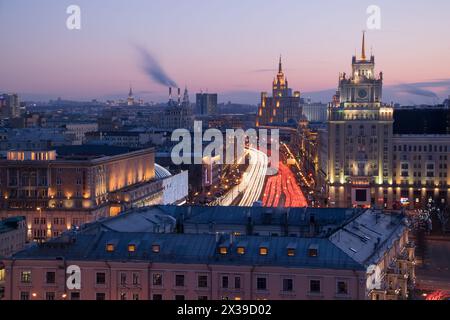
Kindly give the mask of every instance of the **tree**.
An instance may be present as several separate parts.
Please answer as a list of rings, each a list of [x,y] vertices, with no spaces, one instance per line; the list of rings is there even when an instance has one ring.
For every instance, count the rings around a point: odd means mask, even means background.
[[[443,208],[441,209],[437,209],[436,211],[436,215],[439,220],[441,224],[441,229],[443,234],[445,234],[448,221],[449,221],[450,215],[448,208]]]

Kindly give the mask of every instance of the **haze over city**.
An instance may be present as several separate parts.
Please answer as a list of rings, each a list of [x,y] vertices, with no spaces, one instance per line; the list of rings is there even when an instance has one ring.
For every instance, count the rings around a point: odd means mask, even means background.
[[[348,71],[351,63],[349,54],[360,50],[360,32],[366,28],[366,9],[373,1],[320,1],[312,2],[290,1],[174,1],[118,1],[80,0],[75,3],[81,7],[82,29],[73,31],[65,28],[66,8],[74,1],[0,1],[0,30],[2,41],[0,91],[19,92],[24,99],[46,100],[58,97],[77,100],[118,98],[125,96],[131,83],[137,96],[149,101],[167,101],[167,87],[148,75],[141,54],[146,52],[169,78],[181,87],[187,86],[191,92],[219,92],[219,100],[257,104],[260,91],[270,90],[270,81],[277,68],[278,56],[282,55],[286,74],[292,87],[317,101],[329,102],[336,88],[337,74]],[[446,41],[450,27],[448,16],[450,4],[447,0],[401,2],[377,1],[382,9],[382,29],[367,32],[367,41],[377,59],[377,66],[385,75],[385,100],[404,104],[439,103],[447,96],[450,86],[450,43]]]

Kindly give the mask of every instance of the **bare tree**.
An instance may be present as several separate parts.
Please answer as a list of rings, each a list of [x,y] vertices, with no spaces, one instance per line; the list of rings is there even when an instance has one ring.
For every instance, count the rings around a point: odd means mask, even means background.
[[[447,233],[446,232],[447,223],[448,223],[450,216],[448,208],[444,208],[436,210],[436,215],[439,220],[441,224],[441,229],[443,234]]]

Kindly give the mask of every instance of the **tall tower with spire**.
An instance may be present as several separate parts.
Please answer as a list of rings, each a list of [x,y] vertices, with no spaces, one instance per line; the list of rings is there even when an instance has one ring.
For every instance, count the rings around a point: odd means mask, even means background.
[[[339,82],[337,94],[329,108],[328,131],[329,138],[328,145],[328,169],[327,178],[331,205],[346,207],[350,205],[366,207],[383,205],[384,199],[383,188],[388,188],[392,183],[392,164],[393,108],[382,103],[382,91],[383,73],[375,74],[375,59],[373,55],[366,57],[366,37],[363,31],[360,57],[353,56],[351,74],[341,73],[339,77]]]
[[[302,112],[300,104],[300,92],[296,91],[293,95],[291,90],[288,85],[288,81],[283,71],[282,59],[280,54],[278,67],[278,71],[272,83],[272,97],[268,97],[267,92],[261,92],[261,103],[259,106],[256,125],[259,126],[280,124],[281,125],[290,122],[296,123],[301,118]]]
[[[127,100],[127,105],[130,106],[134,105],[135,104],[135,100],[133,94],[132,87],[130,84],[129,92]]]

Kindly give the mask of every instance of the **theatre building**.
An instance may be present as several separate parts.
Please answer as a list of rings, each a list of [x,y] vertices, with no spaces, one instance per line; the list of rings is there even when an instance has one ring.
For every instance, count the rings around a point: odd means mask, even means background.
[[[54,150],[34,151],[7,151],[7,158],[0,159],[0,218],[15,216],[26,216],[28,240],[43,240],[57,236],[67,230],[93,220],[116,215],[127,208],[160,203],[163,189],[162,179],[155,179],[154,149],[133,150],[121,147],[83,145],[58,147]]]

